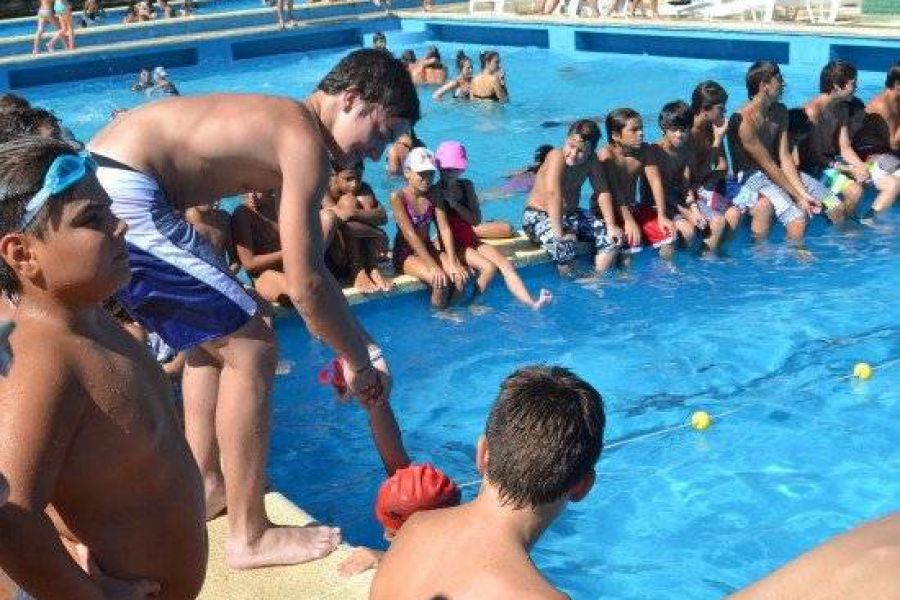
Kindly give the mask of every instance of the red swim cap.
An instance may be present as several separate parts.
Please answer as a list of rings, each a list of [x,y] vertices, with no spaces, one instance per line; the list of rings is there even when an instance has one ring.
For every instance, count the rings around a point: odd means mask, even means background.
[[[375,516],[385,529],[398,531],[405,521],[417,511],[455,506],[460,503],[461,491],[452,480],[440,470],[430,464],[414,464],[398,470],[380,486],[375,505]]]

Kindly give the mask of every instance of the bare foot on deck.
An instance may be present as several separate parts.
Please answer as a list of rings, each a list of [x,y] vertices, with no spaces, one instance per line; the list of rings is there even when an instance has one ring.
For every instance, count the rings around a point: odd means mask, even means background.
[[[391,284],[386,280],[381,272],[376,268],[370,270],[369,274],[372,281],[378,289],[383,292],[389,292],[391,288]]]
[[[312,561],[327,556],[337,548],[341,540],[340,529],[326,526],[317,526],[291,527],[270,525],[256,541],[246,544],[229,539],[226,545],[226,564],[233,569],[250,569],[271,566],[299,564]]]
[[[355,547],[346,559],[338,565],[338,573],[346,578],[363,572],[370,569],[377,567],[384,553],[376,550],[365,547]]]
[[[541,288],[538,299],[533,303],[532,308],[537,310],[550,303],[553,297],[550,291],[545,288]]]
[[[364,269],[360,269],[355,278],[353,284],[358,291],[364,294],[370,294],[379,291],[376,285]]]

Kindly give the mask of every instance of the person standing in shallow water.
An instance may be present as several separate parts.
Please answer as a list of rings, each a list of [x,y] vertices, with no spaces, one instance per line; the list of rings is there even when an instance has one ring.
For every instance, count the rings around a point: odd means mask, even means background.
[[[404,66],[383,50],[365,49],[350,53],[329,72],[305,101],[261,95],[217,95],[174,98],[141,107],[112,122],[89,143],[99,164],[98,177],[113,201],[113,211],[127,222],[133,282],[119,294],[119,300],[147,330],[157,332],[173,350],[189,349],[183,382],[186,436],[203,475],[209,518],[227,508],[229,531],[225,556],[232,569],[304,562],[329,554],[340,543],[340,531],[329,527],[275,527],[267,519],[263,502],[270,419],[269,398],[277,361],[274,334],[261,315],[255,300],[211,256],[210,250],[175,213],[195,205],[211,204],[220,198],[256,190],[280,189],[279,226],[287,295],[314,334],[339,352],[350,392],[368,406],[386,405],[391,393],[391,374],[381,350],[352,314],[338,284],[324,265],[319,208],[333,167],[379,159],[387,145],[419,119],[419,98]]]

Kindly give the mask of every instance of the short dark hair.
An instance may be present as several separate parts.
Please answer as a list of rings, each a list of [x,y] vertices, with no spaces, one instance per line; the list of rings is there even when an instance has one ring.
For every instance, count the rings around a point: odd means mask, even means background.
[[[472,63],[471,58],[466,54],[464,50],[459,50],[456,55],[456,67],[458,72],[461,72],[466,62]]]
[[[505,379],[489,415],[485,432],[489,454],[486,478],[497,487],[501,502],[517,509],[552,503],[560,499],[574,486],[592,471],[602,451],[605,417],[602,397],[593,387],[568,369],[557,366],[528,366],[517,370]]]
[[[595,150],[602,136],[599,125],[594,121],[590,119],[579,119],[570,125],[567,136],[577,135],[589,145],[591,151]]]
[[[0,143],[4,143],[23,136],[34,135],[43,135],[42,128],[49,127],[49,137],[59,137],[61,132],[60,122],[50,111],[40,108],[27,107],[11,109],[0,112]]]
[[[415,52],[411,49],[405,49],[401,54],[399,60],[405,65],[411,64],[416,62],[417,58]]]
[[[698,84],[693,91],[691,101],[691,107],[695,115],[702,110],[707,110],[719,104],[726,105],[728,98],[728,94],[724,87],[715,81],[708,80]]]
[[[887,72],[885,82],[885,88],[891,88],[900,83],[900,62],[897,62],[890,67]]]
[[[0,95],[0,112],[11,109],[17,109],[30,108],[30,104],[28,100],[21,96],[10,93]]]
[[[499,58],[499,52],[492,50],[488,50],[480,53],[479,58],[482,71],[490,61],[494,58]]]
[[[795,142],[808,137],[812,130],[812,124],[807,114],[803,108],[793,108],[788,110],[788,134],[790,139]]]
[[[749,99],[755,97],[759,91],[760,86],[781,75],[780,68],[776,62],[768,60],[760,60],[753,63],[748,70],[746,77],[746,85]]]
[[[857,79],[857,67],[848,61],[837,59],[829,62],[823,67],[820,73],[819,88],[820,93],[830,93],[836,87],[842,88],[848,84],[852,80]]]
[[[318,90],[330,95],[334,95],[352,88],[358,90],[363,100],[369,103],[383,106],[388,115],[409,120],[412,124],[420,119],[420,107],[418,94],[406,66],[385,50],[368,48],[357,50],[344,57],[318,84]]]
[[[431,58],[436,58],[439,64],[441,61],[441,55],[439,49],[435,46],[431,45],[426,50],[425,57],[426,59]]]
[[[632,108],[619,108],[608,113],[605,118],[605,123],[609,140],[612,141],[613,134],[621,134],[629,119],[641,119],[640,114]]]
[[[67,154],[78,154],[73,147],[59,140],[37,136],[25,136],[0,145],[0,237],[21,230],[19,225],[28,202],[43,186],[45,175],[51,164],[57,157]],[[41,238],[45,231],[49,216],[71,197],[76,186],[62,194],[51,197],[49,202],[37,214],[26,230]],[[0,292],[10,298],[15,298],[20,289],[20,284],[16,276],[5,261],[0,260]]]
[[[373,34],[373,44],[380,42],[382,42],[386,43],[386,36],[383,32],[379,31]]]
[[[662,108],[658,118],[659,125],[663,131],[674,129],[690,129],[693,127],[694,115],[690,106],[685,102],[680,100],[666,103]]]

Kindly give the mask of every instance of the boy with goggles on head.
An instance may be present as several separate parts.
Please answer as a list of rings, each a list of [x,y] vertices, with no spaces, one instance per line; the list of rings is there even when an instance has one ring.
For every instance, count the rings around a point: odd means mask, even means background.
[[[168,383],[152,358],[100,305],[129,279],[128,257],[124,240],[125,224],[111,213],[109,199],[94,175],[92,161],[56,140],[28,136],[0,148],[0,291],[16,303],[16,328],[9,341],[16,360],[0,383],[0,439],[12,441],[0,446],[0,470],[9,480],[11,491],[7,506],[0,508],[0,567],[27,593],[37,598],[192,598],[198,594],[204,578],[207,553],[202,481],[178,425]]]
[[[379,160],[385,148],[419,119],[419,99],[405,66],[383,50],[365,49],[350,53],[329,72],[305,102],[283,97],[245,94],[182,97],[149,104],[129,112],[108,125],[89,144],[99,165],[98,178],[112,199],[112,211],[126,222],[132,278],[117,299],[145,329],[155,332],[175,351],[188,350],[183,382],[186,434],[203,476],[210,519],[227,508],[229,530],[225,557],[229,567],[242,569],[310,561],[330,553],[340,542],[339,530],[329,527],[275,527],[267,518],[263,501],[269,440],[269,398],[277,362],[275,337],[253,298],[212,253],[209,245],[176,213],[254,190],[281,190],[278,224],[288,297],[314,334],[341,355],[350,392],[368,406],[384,406],[390,395],[391,375],[381,351],[352,313],[342,291],[322,260],[324,244],[319,209],[332,170],[368,159]]]

